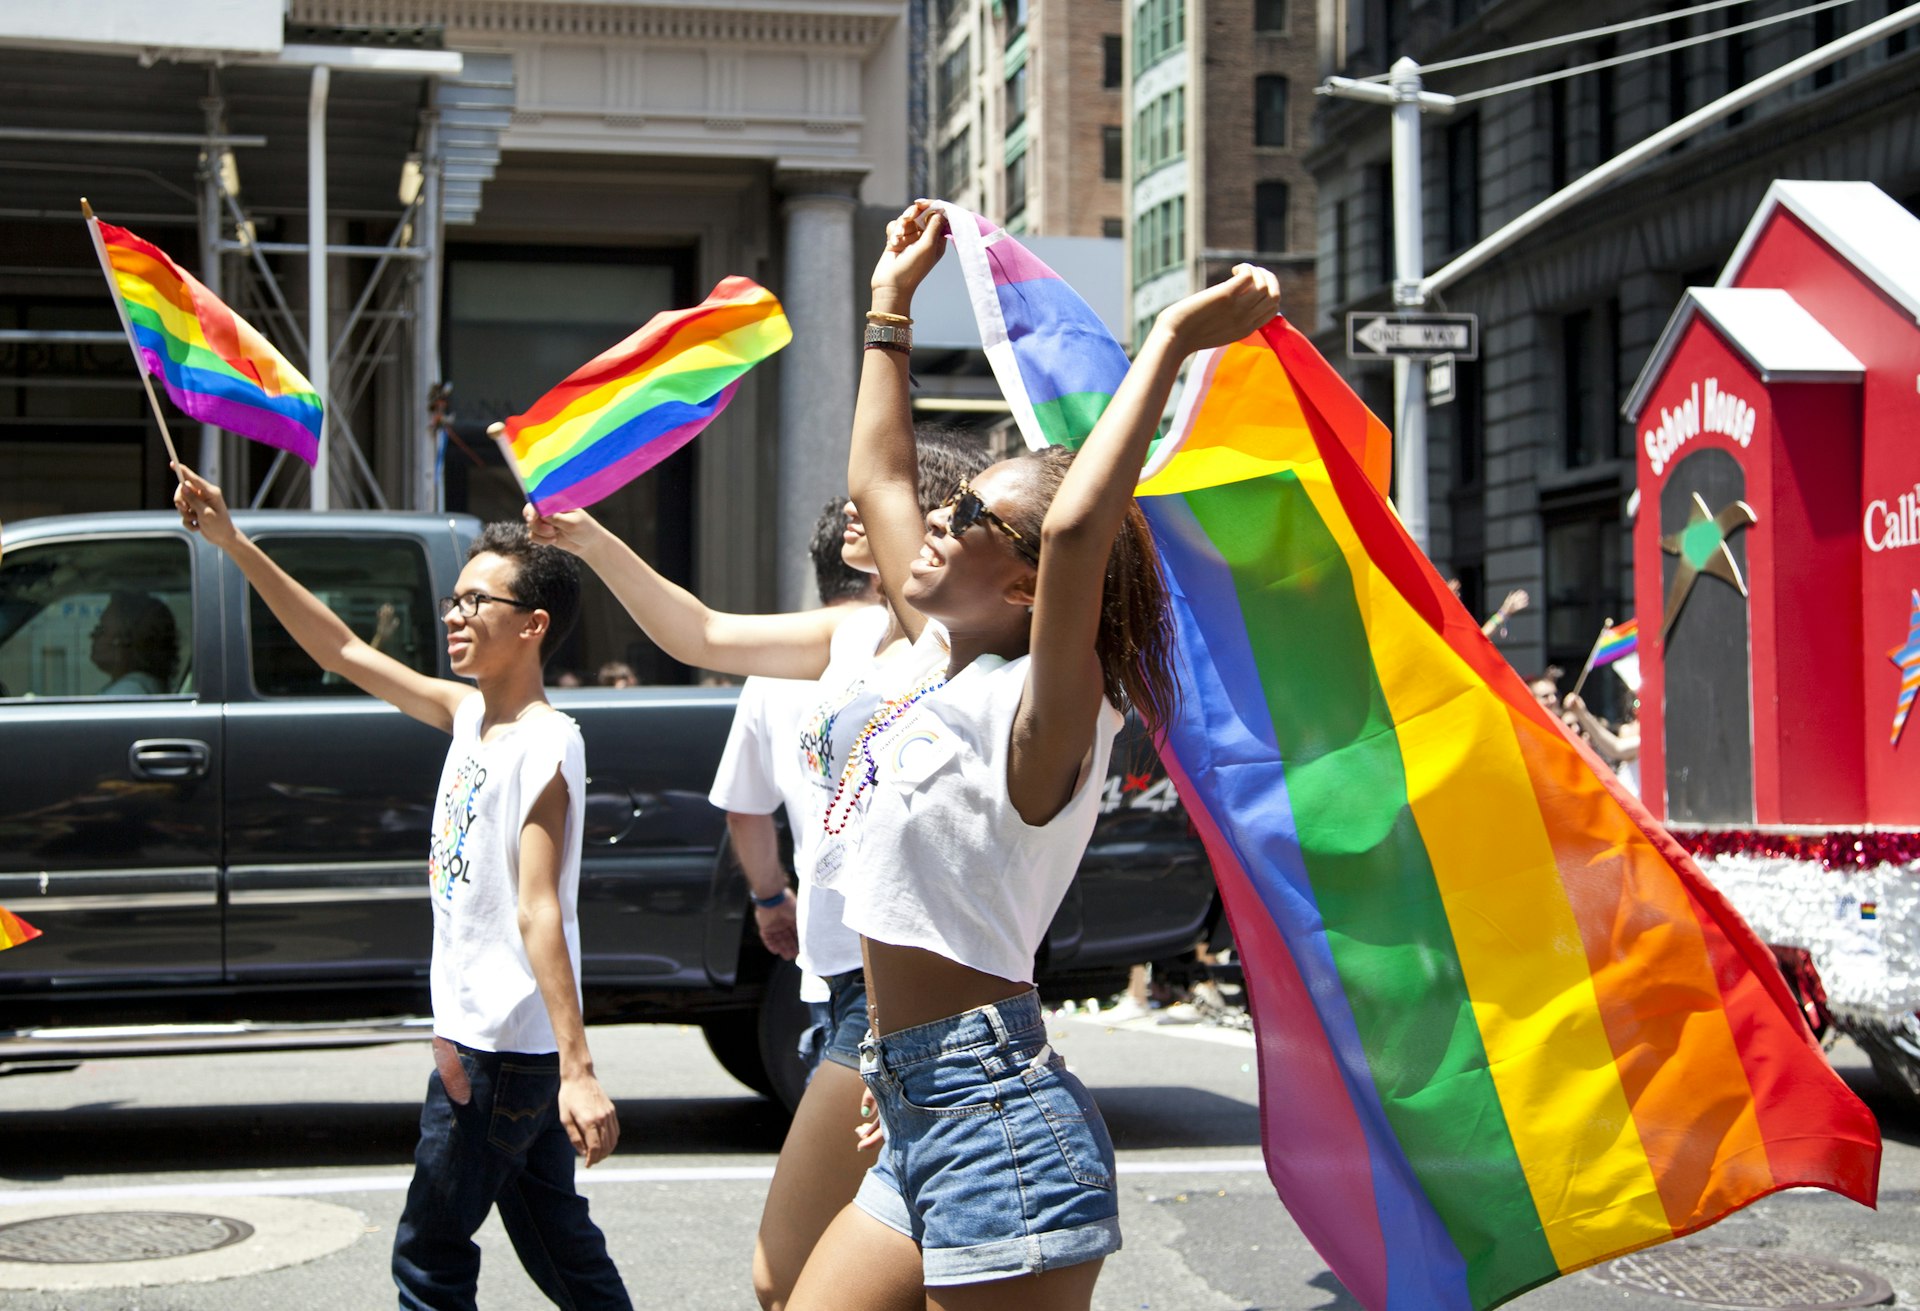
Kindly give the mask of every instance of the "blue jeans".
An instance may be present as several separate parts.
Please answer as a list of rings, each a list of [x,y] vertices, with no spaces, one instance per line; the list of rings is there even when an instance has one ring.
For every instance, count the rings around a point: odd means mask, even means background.
[[[868,1029],[866,989],[863,970],[856,969],[825,979],[831,994],[827,1002],[809,1002],[810,1024],[799,1041],[799,1056],[809,1067],[809,1081],[822,1060],[830,1060],[856,1072],[860,1066],[860,1045]]]
[[[1037,993],[1030,991],[1011,999],[863,1042],[861,1074],[877,1103],[887,1139],[854,1198],[860,1209],[915,1241],[922,1250],[924,1283],[930,1287],[975,1283],[1042,1272],[1104,1257],[1120,1247],[1113,1143],[1091,1096],[1047,1042]]]
[[[552,1302],[568,1311],[631,1311],[631,1304],[602,1236],[574,1185],[575,1153],[557,1114],[558,1059],[556,1054],[489,1053],[447,1043],[436,1061],[455,1057],[471,1088],[466,1102],[454,1101],[439,1068],[430,1077],[412,1179],[395,1237],[392,1270],[404,1311],[471,1311],[475,1306],[481,1252],[471,1238],[497,1202],[504,1227],[526,1272]]]

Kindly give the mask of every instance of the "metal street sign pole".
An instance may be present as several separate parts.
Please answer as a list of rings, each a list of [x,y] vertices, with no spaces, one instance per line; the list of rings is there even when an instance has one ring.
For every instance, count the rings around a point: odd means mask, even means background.
[[[1426,111],[1451,112],[1455,98],[1424,91],[1418,62],[1404,56],[1393,65],[1387,85],[1331,77],[1322,89],[1331,96],[1392,105],[1394,113],[1391,141],[1395,264],[1393,286],[1395,308],[1416,310],[1424,306],[1421,150],[1421,114]],[[1397,509],[1408,532],[1423,552],[1429,547],[1425,365],[1408,358],[1395,358],[1395,476]]]

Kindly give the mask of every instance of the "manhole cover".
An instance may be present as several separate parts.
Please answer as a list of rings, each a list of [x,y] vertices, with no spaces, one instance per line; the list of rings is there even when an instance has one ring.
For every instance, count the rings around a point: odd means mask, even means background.
[[[253,1235],[253,1227],[243,1221],[207,1214],[123,1211],[48,1216],[0,1225],[0,1261],[52,1264],[90,1264],[145,1260],[190,1255],[229,1246]]]
[[[1593,1276],[1606,1283],[1683,1302],[1716,1307],[1778,1309],[1782,1311],[1824,1311],[1877,1305],[1891,1301],[1894,1293],[1888,1281],[1868,1271],[1830,1261],[1751,1249],[1697,1245],[1653,1248],[1595,1267]]]

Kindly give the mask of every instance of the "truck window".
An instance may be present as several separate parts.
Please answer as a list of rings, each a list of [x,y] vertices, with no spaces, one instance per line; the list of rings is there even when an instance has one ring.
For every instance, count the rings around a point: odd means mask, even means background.
[[[189,543],[178,537],[146,536],[28,544],[8,551],[0,562],[0,698],[75,697],[155,697],[193,693],[191,561]]]
[[[440,626],[433,608],[428,562],[420,544],[409,539],[354,536],[286,535],[257,538],[263,551],[331,608],[360,636],[378,649],[417,670],[437,674]],[[253,688],[262,697],[363,696],[347,681],[323,670],[302,651],[256,593],[249,591],[249,657]]]

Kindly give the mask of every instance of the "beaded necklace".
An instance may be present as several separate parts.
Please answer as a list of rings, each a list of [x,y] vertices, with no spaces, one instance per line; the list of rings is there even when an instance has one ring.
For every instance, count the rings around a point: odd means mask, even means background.
[[[944,686],[947,680],[944,666],[933,670],[911,690],[899,697],[885,701],[868,721],[852,744],[838,784],[823,817],[825,831],[830,835],[838,835],[850,823],[859,799],[878,779],[878,766],[868,748],[869,743],[904,716],[918,700]]]

